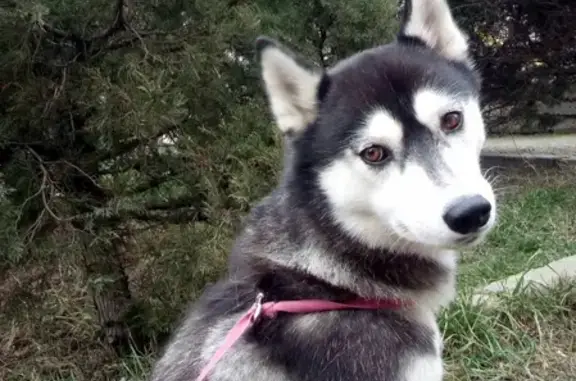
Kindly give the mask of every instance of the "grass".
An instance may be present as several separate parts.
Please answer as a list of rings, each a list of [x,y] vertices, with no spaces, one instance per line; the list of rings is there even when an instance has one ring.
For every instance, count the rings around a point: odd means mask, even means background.
[[[469,299],[461,298],[446,312],[441,320],[445,339],[445,355],[447,374],[446,381],[501,380],[567,381],[573,380],[576,371],[576,284],[572,283],[558,283],[554,288],[530,295],[525,294],[505,295],[501,304],[493,309],[481,309],[470,304]]]
[[[489,240],[472,252],[464,253],[461,261],[459,282],[464,286],[491,282],[523,271],[529,268],[540,267],[554,260],[568,256],[576,253],[576,240],[571,237],[576,237],[576,193],[574,187],[570,186],[547,187],[523,189],[517,195],[504,204],[499,212],[499,221],[491,235]]]
[[[576,254],[576,196],[573,172],[555,173],[544,172],[533,178],[519,172],[505,179],[507,193],[503,195],[499,212],[499,223],[486,242],[474,250],[463,253],[459,273],[459,299],[440,317],[445,340],[445,356],[447,371],[446,381],[505,380],[563,381],[575,379],[576,367],[576,281],[564,282],[536,293],[527,293],[520,290],[500,296],[500,302],[492,309],[481,308],[471,303],[472,292],[483,285],[508,276],[542,266],[551,261]]]
[[[548,292],[530,296],[519,294],[505,296],[504,302],[489,310],[472,306],[468,300],[472,290],[491,281],[547,263],[551,260],[573,254],[576,250],[576,195],[573,179],[556,174],[527,181],[524,175],[504,180],[506,193],[501,204],[499,224],[486,243],[462,256],[459,281],[460,297],[440,318],[444,334],[447,381],[525,380],[546,381],[576,379],[576,283],[561,284]],[[84,283],[83,276],[72,255],[32,260],[2,274],[0,284],[0,380],[53,381],[117,380],[134,381],[144,380],[154,355],[138,353],[119,359],[97,340],[98,328]],[[231,225],[225,222],[219,227],[185,226],[150,232],[141,236],[126,263],[130,276],[131,288],[136,298],[143,301],[146,329],[156,334],[167,333],[173,322],[189,301],[197,296],[204,284],[215,279],[223,265],[231,242]]]

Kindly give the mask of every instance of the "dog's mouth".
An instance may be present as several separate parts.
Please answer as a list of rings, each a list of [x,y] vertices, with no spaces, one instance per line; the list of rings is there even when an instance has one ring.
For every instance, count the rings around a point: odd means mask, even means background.
[[[475,234],[470,234],[463,237],[459,238],[456,240],[456,244],[462,246],[473,246],[478,243],[482,240],[482,234],[480,233],[473,233]]]
[[[414,235],[406,225],[398,221],[395,221],[394,230],[396,234],[406,240],[417,243],[427,245],[457,249],[458,248],[472,247],[482,242],[484,239],[486,231],[485,229],[456,238],[445,242],[435,242],[432,240],[428,241],[425,237]]]

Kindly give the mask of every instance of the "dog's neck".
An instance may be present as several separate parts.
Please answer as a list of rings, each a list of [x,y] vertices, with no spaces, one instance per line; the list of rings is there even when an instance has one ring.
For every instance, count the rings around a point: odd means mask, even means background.
[[[345,290],[361,298],[378,299],[394,298],[409,299],[426,308],[435,312],[452,300],[455,292],[456,253],[450,251],[410,252],[391,252],[386,249],[370,248],[343,235],[329,237],[310,217],[306,212],[291,204],[281,192],[277,192],[266,199],[254,209],[248,220],[247,227],[237,243],[236,253],[241,256],[247,255],[256,259],[252,263],[269,263],[265,267],[273,269],[277,274],[283,271],[299,273],[330,285],[338,289]]]

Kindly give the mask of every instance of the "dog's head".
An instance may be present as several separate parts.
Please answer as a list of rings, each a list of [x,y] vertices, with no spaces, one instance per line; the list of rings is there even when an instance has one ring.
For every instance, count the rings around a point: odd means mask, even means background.
[[[361,52],[324,71],[306,68],[281,46],[268,38],[258,38],[257,48],[267,95],[277,124],[283,133],[288,136],[294,153],[291,160],[291,187],[296,188],[302,201],[317,211],[319,220],[325,219],[327,209],[331,222],[370,247],[390,247],[399,241],[434,247],[448,247],[478,243],[494,224],[496,213],[495,197],[492,188],[481,172],[480,153],[485,140],[485,130],[479,103],[480,82],[468,52],[467,39],[455,23],[445,0],[413,0],[407,2],[405,14],[397,40],[393,43]]]

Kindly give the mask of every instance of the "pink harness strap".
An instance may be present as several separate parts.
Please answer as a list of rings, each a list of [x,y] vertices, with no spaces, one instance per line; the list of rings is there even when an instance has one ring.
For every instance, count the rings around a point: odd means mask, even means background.
[[[226,337],[223,344],[214,354],[208,363],[202,370],[196,381],[206,381],[209,373],[213,370],[217,363],[223,356],[261,316],[273,318],[280,312],[296,314],[301,314],[348,309],[366,309],[370,310],[385,309],[395,309],[412,304],[409,302],[404,302],[396,299],[378,300],[369,300],[361,299],[346,304],[323,300],[299,300],[262,303],[263,294],[259,293],[254,304],[238,321],[229,332]]]

